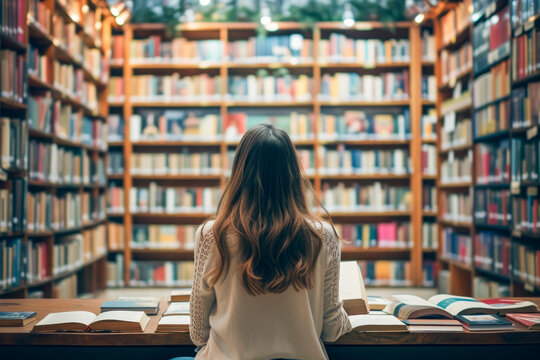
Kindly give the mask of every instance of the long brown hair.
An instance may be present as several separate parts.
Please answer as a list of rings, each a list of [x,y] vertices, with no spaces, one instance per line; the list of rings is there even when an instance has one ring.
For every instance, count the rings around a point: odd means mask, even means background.
[[[300,165],[294,146],[286,132],[271,125],[263,124],[256,126],[245,133],[237,148],[233,163],[231,175],[218,206],[213,229],[219,255],[217,265],[209,273],[209,282],[211,287],[228,272],[230,260],[226,237],[232,234],[238,237],[242,259],[240,271],[243,286],[250,295],[269,293],[282,293],[291,285],[297,290],[312,287],[312,277],[322,245],[322,233],[314,228],[320,219],[312,214],[307,203],[306,192],[312,188]]]

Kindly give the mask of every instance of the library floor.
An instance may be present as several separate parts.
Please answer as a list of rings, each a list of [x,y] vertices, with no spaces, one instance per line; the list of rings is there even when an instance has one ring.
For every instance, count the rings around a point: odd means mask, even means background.
[[[121,296],[147,296],[168,297],[171,290],[170,288],[116,288],[112,289],[107,289],[97,294],[96,298],[112,299]],[[394,287],[392,288],[367,288],[367,294],[371,296],[388,296],[394,294],[410,294],[419,296],[426,299],[437,293],[436,288],[424,288],[402,287]]]

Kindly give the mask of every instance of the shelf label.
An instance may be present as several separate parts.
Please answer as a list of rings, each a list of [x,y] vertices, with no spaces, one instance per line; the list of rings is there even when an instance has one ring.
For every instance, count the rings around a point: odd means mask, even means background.
[[[538,194],[538,188],[535,186],[528,186],[527,189],[527,195],[530,196],[537,196]]]
[[[511,194],[518,195],[521,193],[521,185],[519,181],[512,181],[511,184]]]
[[[527,130],[527,139],[530,140],[537,136],[538,132],[538,126],[534,126]]]

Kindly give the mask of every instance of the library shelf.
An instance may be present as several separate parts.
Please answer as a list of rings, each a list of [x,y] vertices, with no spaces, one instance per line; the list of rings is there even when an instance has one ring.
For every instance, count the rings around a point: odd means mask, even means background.
[[[476,265],[474,267],[475,272],[479,274],[479,275],[486,276],[496,279],[498,281],[506,282],[510,282],[511,280],[510,276],[494,272],[493,270],[485,269]]]
[[[33,19],[29,19],[28,26],[29,42],[34,43],[48,45],[48,46],[53,43],[53,39],[51,35],[47,33],[44,29],[42,29],[41,25]]]
[[[437,222],[441,225],[447,227],[453,227],[458,228],[463,230],[467,230],[471,231],[473,229],[473,225],[472,222],[463,222],[453,221],[442,219],[438,219]]]
[[[423,211],[422,214],[423,216],[430,217],[436,217],[437,215],[437,211]]]
[[[230,107],[266,107],[270,106],[275,107],[309,107],[313,106],[313,101],[283,101],[275,100],[259,102],[260,101],[230,101],[228,100],[224,102],[225,106]]]
[[[24,290],[26,289],[26,285],[19,285],[17,286],[4,289],[0,289],[0,295],[5,295],[13,293]]]
[[[150,72],[154,70],[157,71],[161,71],[168,70],[172,71],[187,70],[219,70],[221,66],[217,63],[205,64],[204,62],[184,63],[181,62],[180,58],[178,62],[173,61],[176,60],[172,58],[170,62],[157,62],[153,63],[133,62],[130,64],[131,68],[135,71],[141,71]]]
[[[29,133],[29,138],[35,138],[44,140],[48,140],[52,141],[55,137],[52,133],[42,131],[37,129],[31,128],[29,127],[28,131]]]
[[[367,64],[355,62],[325,62],[319,59],[319,65],[321,69],[349,69],[362,70],[362,72],[385,72],[389,70],[398,69],[408,69],[410,65],[410,62],[399,62],[381,63]]]
[[[24,237],[25,235],[25,233],[23,232],[14,232],[16,233],[11,232],[9,233],[0,233],[0,237],[5,238]]]
[[[29,238],[50,237],[53,237],[55,232],[47,230],[46,231],[28,232],[27,234]]]
[[[471,182],[454,182],[444,183],[440,182],[438,186],[441,189],[461,189],[468,188],[473,186],[473,183]]]
[[[536,71],[536,72],[519,79],[512,81],[512,87],[515,88],[521,87],[532,81],[540,80],[540,71]]]
[[[56,136],[53,138],[53,142],[60,146],[75,148],[80,148],[84,150],[91,151],[97,151],[97,149],[91,146],[83,144],[79,142],[76,142]]]
[[[452,51],[456,50],[459,48],[469,40],[471,36],[471,25],[469,24],[466,26],[457,33],[451,41],[445,44],[442,44],[438,51],[439,53],[443,50]]]
[[[370,219],[377,220],[391,218],[408,217],[412,216],[410,211],[366,211],[358,212],[350,211],[352,212],[343,211],[337,212],[329,211],[330,217],[342,220],[347,218],[350,219],[354,219],[358,220],[361,219],[366,221]],[[322,214],[323,216],[326,214]]]
[[[5,97],[4,96],[0,96],[0,108],[4,109],[17,110],[21,111],[27,109],[27,105],[23,103],[21,103]]]
[[[29,288],[33,288],[42,286],[54,281],[54,277],[49,276],[44,279],[39,280],[28,283],[25,285]]]
[[[275,69],[281,68],[294,69],[313,69],[314,65],[314,62],[304,62],[298,61],[293,58],[288,62],[257,62],[251,63],[231,62],[225,63],[224,66],[228,69],[239,69],[237,70],[246,69],[258,69],[262,68]]]
[[[509,137],[510,131],[511,130],[506,129],[502,130],[488,134],[480,135],[475,137],[474,140],[476,142],[499,141],[498,140],[502,138]]]
[[[109,107],[123,107],[125,103],[122,101],[108,101],[107,103]]]
[[[144,213],[131,212],[130,214],[133,219],[138,223],[161,224],[199,224],[214,214],[212,213],[204,213],[202,212],[196,213]]]
[[[446,258],[445,257],[441,255],[440,258],[441,261],[446,263],[452,266],[454,266],[462,270],[464,270],[468,272],[474,272],[474,269],[472,265],[464,263],[464,262],[457,260]]]
[[[469,102],[465,98],[460,100],[464,102],[463,103],[459,103],[450,107],[443,110],[441,110],[441,114],[440,118],[442,119],[445,116],[451,113],[462,114],[471,111],[473,107],[472,102],[472,98]]]
[[[320,175],[319,176],[321,180],[368,180],[366,181],[373,180],[409,180],[411,176],[410,174],[321,174],[319,170]]]
[[[428,254],[436,254],[438,251],[438,249],[436,248],[422,248],[422,252]]]
[[[124,174],[107,174],[107,180],[123,180],[124,176]]]
[[[116,147],[122,147],[124,146],[124,142],[122,141],[111,141],[113,142],[108,142],[107,144],[109,148]]]
[[[501,189],[508,188],[510,187],[510,183],[504,182],[481,183],[476,182],[474,186],[475,188],[482,189]]]
[[[80,226],[63,229],[61,229],[53,231],[54,236],[63,236],[72,233],[83,232],[81,231],[87,230],[106,223],[106,219],[102,219],[100,220],[92,221],[85,224],[80,225]]]
[[[540,233],[527,232],[521,231],[513,231],[512,234],[513,237],[518,238],[536,240],[536,241],[540,240]]]
[[[58,184],[57,183],[53,183],[51,182],[38,180],[30,179],[28,182],[28,187],[31,188],[54,188],[58,186]]]
[[[165,101],[167,102],[159,101],[132,101],[131,104],[133,107],[146,108],[150,107],[151,108],[193,108],[216,107],[220,107],[223,103],[220,101],[209,101],[187,102]],[[113,105],[116,106],[123,106],[124,102]]]
[[[183,181],[181,180],[190,181],[196,180],[205,181],[217,181],[221,180],[222,174],[136,174],[132,174],[131,177],[134,181]]]
[[[344,260],[406,260],[410,258],[411,248],[368,248],[349,246],[342,246],[341,251],[341,259]]]
[[[427,144],[437,144],[437,139],[429,138],[422,138],[422,143]]]
[[[98,262],[103,259],[107,257],[106,253],[99,255],[88,261],[83,263],[82,265],[78,266],[73,269],[66,271],[63,272],[59,274],[55,274],[53,277],[53,280],[60,280],[60,279],[68,277],[93,264]]]
[[[12,50],[16,52],[21,53],[25,52],[27,48],[26,44],[15,39],[5,33],[0,31],[0,43],[2,44],[2,48]]]
[[[422,178],[423,180],[436,181],[437,179],[437,175],[433,174],[422,174]]]
[[[138,260],[178,260],[194,260],[194,250],[192,250],[177,248],[146,249],[140,249],[131,247],[132,257]]]
[[[370,101],[358,101],[336,100],[337,101],[331,100],[319,100],[320,106],[335,107],[343,106],[360,107],[384,107],[391,106],[389,107],[396,106],[394,107],[403,106],[410,106],[410,100],[406,100],[392,100]]]
[[[77,32],[84,31],[84,30],[83,26],[79,23],[79,19],[77,19],[73,16],[72,15],[67,8],[61,1],[57,0],[55,0],[54,3],[56,12],[62,15],[63,18],[76,25],[77,31]]]
[[[58,91],[53,85],[46,82],[42,80],[36,76],[30,73],[28,73],[27,78],[28,80],[28,84],[29,88],[45,89],[52,92],[56,92]]]
[[[110,218],[123,218],[125,214],[124,212],[107,212],[107,217]]]
[[[55,53],[55,58],[66,64],[72,65],[77,68],[82,68],[83,66],[81,62],[81,60],[77,59],[67,50],[61,46],[59,40],[55,39],[53,41],[53,46]]]
[[[474,109],[476,111],[482,110],[494,105],[495,105],[503,101],[509,100],[511,97],[511,95],[506,95],[504,96],[503,96],[493,100],[491,100],[479,106],[475,106]]]
[[[508,224],[509,225],[490,224],[476,223],[475,221],[474,226],[477,228],[488,230],[492,230],[506,232],[510,232],[511,230],[511,226]]]
[[[319,140],[319,144],[323,145],[327,145],[338,144],[342,143],[346,145],[359,146],[409,146],[411,141],[404,139],[369,139],[347,140],[342,140],[336,139],[334,140]]]
[[[448,148],[441,148],[439,151],[439,155],[445,155],[450,152],[464,152],[469,150],[473,148],[473,144],[463,144],[463,145],[447,147]]]

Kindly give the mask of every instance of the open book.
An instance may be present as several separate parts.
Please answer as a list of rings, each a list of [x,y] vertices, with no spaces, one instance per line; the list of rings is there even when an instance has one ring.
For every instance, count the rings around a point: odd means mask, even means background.
[[[505,314],[511,312],[533,312],[538,311],[535,304],[528,301],[524,301],[512,304],[501,304],[491,305],[469,297],[441,294],[430,297],[427,301],[417,296],[416,295],[393,295],[390,300],[392,301],[385,309],[384,311],[401,319],[430,318],[446,318],[453,319],[455,315],[472,314]]]
[[[86,311],[71,311],[67,312],[50,313],[33,327],[32,331],[37,332],[64,331],[86,332],[87,331],[114,331],[137,332],[143,332],[148,324],[149,320],[148,316],[142,311],[110,311],[102,313],[96,316],[94,313]]]
[[[360,268],[356,261],[341,261],[340,266],[339,293],[339,300],[343,302],[343,306],[348,315],[353,315],[368,314],[370,309]]]
[[[186,315],[190,315],[190,303],[188,302],[171,302],[163,315],[164,316]]]
[[[409,328],[405,324],[395,317],[391,315],[379,315],[381,314],[374,315],[368,314],[370,315],[357,315],[349,316],[349,320],[351,324],[353,329],[359,331],[375,331],[388,332],[392,331],[407,332]]]

